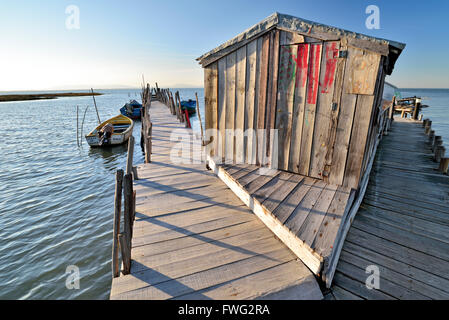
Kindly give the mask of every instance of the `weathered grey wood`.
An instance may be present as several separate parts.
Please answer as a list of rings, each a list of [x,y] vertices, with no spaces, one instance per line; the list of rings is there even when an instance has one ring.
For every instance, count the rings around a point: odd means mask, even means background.
[[[273,212],[283,201],[292,191],[304,178],[304,176],[294,174],[278,188],[267,198],[262,202],[263,207],[268,211]]]
[[[226,88],[226,58],[223,58],[218,61],[218,125],[219,135],[217,143],[218,149],[218,154],[219,158],[223,161],[225,157],[226,143],[226,137],[225,133],[226,123],[226,100],[227,102],[226,93],[227,93]]]
[[[267,135],[266,150],[267,162],[267,166],[276,170],[279,166],[278,161],[278,151],[276,147],[278,138],[277,131],[274,132],[276,120],[276,107],[278,92],[278,79],[280,39],[280,31],[276,29],[270,32],[269,59],[268,76],[269,74],[267,89],[267,103],[266,126],[265,124]]]
[[[235,101],[235,139],[235,154],[234,158],[236,163],[244,163],[245,161],[244,131],[245,117],[245,101],[246,69],[246,63],[247,59],[246,52],[246,47],[242,47],[236,51],[236,68]]]
[[[225,163],[233,163],[235,159],[234,147],[235,143],[234,131],[235,127],[236,98],[236,62],[237,56],[236,51],[226,56],[226,118],[225,125],[226,130],[225,135],[226,135],[225,148]]]
[[[318,91],[319,83],[319,77],[321,64],[322,44],[310,44],[310,50],[308,72],[308,80],[306,97],[304,118],[302,135],[301,136],[301,153],[299,163],[299,173],[303,175],[309,175],[312,147],[313,135],[315,124]]]
[[[299,173],[299,164],[301,153],[301,143],[304,120],[305,107],[308,77],[309,52],[310,44],[301,44],[297,46],[297,59],[296,68],[295,87],[293,101],[293,107],[291,135],[288,170],[292,172]]]
[[[295,188],[290,194],[273,212],[277,219],[283,224],[284,224],[289,217],[309,191],[315,181],[313,178],[306,177],[301,181],[299,182]]]
[[[410,283],[417,281],[432,287],[434,291],[440,295],[445,295],[449,294],[449,284],[448,280],[440,277],[428,271],[417,268],[411,265],[395,259],[394,257],[390,257],[381,253],[376,252],[348,241],[345,245],[345,252],[363,258],[372,263],[376,263],[380,266],[384,266],[392,270],[394,270],[402,274],[411,278]]]
[[[124,199],[124,229],[123,234],[127,244],[127,248],[131,248],[132,230],[132,197],[133,191],[132,178],[132,174],[124,174],[123,185],[124,193],[123,191]]]
[[[377,300],[395,300],[392,296],[387,295],[384,293],[377,290],[368,290],[364,282],[363,283],[353,279],[353,278],[339,272],[335,273],[335,283],[338,283],[338,286],[364,299]]]
[[[126,275],[130,273],[131,263],[131,254],[130,252],[131,250],[127,241],[126,236],[121,233],[118,236],[123,264],[123,268],[122,272],[125,276]]]
[[[336,193],[337,186],[333,185],[326,185],[321,193],[317,202],[315,203],[307,217],[296,235],[311,247],[315,239],[318,234],[319,228],[321,224],[324,219],[329,208]]]
[[[449,162],[449,158],[441,158],[439,167],[439,171],[446,174],[448,173]]]
[[[332,160],[328,162],[329,174],[329,183],[338,185],[342,185],[349,146],[354,116],[355,107],[358,95],[345,93],[349,90],[350,85],[348,77],[344,77],[340,105],[337,128],[336,129],[336,134],[332,156]],[[349,46],[347,52],[349,60],[352,55],[357,54],[357,50]],[[352,64],[346,63],[345,66],[344,74],[350,74],[352,68]]]
[[[268,33],[261,38],[261,45],[260,52],[258,51],[259,58],[258,59],[259,63],[258,70],[258,89],[257,96],[258,94],[257,107],[257,127],[258,131],[257,144],[257,164],[266,165],[267,162],[265,150],[266,150],[266,134],[259,135],[260,130],[265,129],[267,97],[268,77],[269,50],[270,36]],[[259,41],[258,46],[259,48]]]
[[[339,271],[352,278],[364,285],[363,291],[369,291],[373,292],[374,291],[382,295],[387,295],[391,296],[395,299],[418,300],[422,300],[429,298],[417,292],[414,292],[395,283],[387,280],[386,277],[380,277],[380,284],[379,289],[368,289],[365,283],[368,275],[365,270],[345,261],[346,260],[341,259],[339,263]],[[358,294],[363,294],[362,292],[358,292]],[[383,271],[387,271],[384,268]]]
[[[322,222],[312,245],[313,248],[324,257],[329,257],[335,245],[335,240],[340,229],[341,224],[352,203],[351,193],[349,190],[339,186]]]
[[[323,49],[319,82],[317,103],[316,110],[315,126],[313,136],[310,166],[310,176],[321,179],[326,176],[325,169],[325,161],[328,150],[331,146],[328,145],[329,141],[329,134],[331,130],[332,118],[328,116],[332,114],[334,106],[332,102],[333,101],[335,80],[335,75],[337,64],[339,48],[339,42],[327,42],[323,45]]]
[[[292,134],[292,120],[295,88],[296,68],[295,58],[298,53],[298,46],[280,46],[280,58],[278,92],[279,92],[276,107],[276,127],[279,131],[278,150],[278,167],[283,170],[288,170],[289,164],[289,159],[290,145]]]
[[[210,134],[208,130],[218,130],[218,101],[217,97],[218,93],[218,63],[214,63],[205,68],[204,79],[205,110],[205,124],[206,134]],[[207,144],[206,153],[207,155],[214,156],[216,151],[218,147],[217,142],[218,139],[215,131],[210,138],[206,137],[204,138],[209,140],[204,142]]]
[[[359,185],[359,180],[363,174],[362,169],[362,163],[365,153],[365,149],[367,142],[368,132],[371,116],[374,108],[373,104],[374,100],[374,96],[369,95],[358,95],[351,136],[344,176],[343,185],[352,188],[357,189]]]
[[[115,195],[114,204],[114,213],[113,232],[113,236],[112,259],[112,273],[113,277],[118,277],[120,272],[119,267],[119,240],[118,235],[120,232],[120,222],[121,210],[122,190],[123,174],[123,170],[119,169],[116,173]]]
[[[220,292],[223,298],[232,299],[234,290],[242,290],[249,293],[247,297],[252,299],[270,296],[298,298],[312,296],[318,299],[322,298],[318,285],[312,274],[301,261],[297,260],[290,250],[272,234],[270,230],[237,198],[237,196],[200,163],[184,165],[170,162],[170,151],[176,143],[170,140],[170,130],[184,127],[156,100],[151,110],[152,121],[158,124],[154,127],[155,144],[154,151],[157,155],[150,164],[138,165],[140,180],[133,182],[137,197],[130,202],[131,208],[136,204],[132,244],[132,256],[130,274],[114,278],[111,290],[111,299],[141,298],[152,299],[185,298],[203,290],[224,288]],[[259,170],[246,165],[225,167],[233,172],[234,177],[243,177]],[[295,267],[289,266],[290,273],[278,267],[292,261]],[[121,240],[124,254],[129,251],[123,234]],[[264,291],[254,290],[253,280],[257,280],[259,285]],[[131,209],[131,219],[135,213]],[[270,179],[274,176],[262,176]],[[262,273],[265,280],[258,275]],[[256,179],[261,175],[255,174]]]
[[[252,164],[256,164],[256,155],[257,149],[256,145],[257,141],[255,121],[255,106],[256,84],[257,60],[257,40],[255,40],[246,45],[246,54],[247,58],[246,65],[246,86],[245,88],[246,92],[244,114],[245,112],[245,123],[244,127],[247,134],[245,141],[246,150],[245,155],[246,163]]]
[[[133,163],[134,145],[134,140],[135,142],[134,136],[131,135],[128,140],[128,148],[126,165],[126,169],[125,173],[127,174],[131,174],[132,172]]]
[[[449,256],[447,252],[449,224],[448,216],[449,200],[447,196],[449,180],[440,177],[431,166],[432,154],[428,139],[417,121],[396,118],[391,128],[390,134],[383,139],[378,150],[378,155],[367,191],[360,209],[354,220],[344,243],[333,284],[365,298],[376,298],[365,291],[363,283],[366,276],[363,271],[369,265],[377,265],[380,269],[381,278],[380,290],[387,295],[401,299],[447,299],[448,294],[447,283],[449,279],[446,271],[449,267]],[[429,121],[424,121],[427,132],[432,136]],[[359,284],[349,283],[348,278],[355,279]],[[404,139],[410,139],[408,144],[404,147]],[[415,165],[401,165],[401,161]]]
[[[316,202],[317,202],[326,184],[321,181],[315,181],[313,185],[310,188],[308,192],[288,218],[285,223],[286,227],[290,229],[293,234],[298,234],[299,231],[304,222],[307,218]]]
[[[362,298],[338,286],[333,286],[332,289],[332,293],[335,298],[335,300],[363,300]]]
[[[294,261],[290,261],[254,274],[246,278],[237,279],[223,286],[210,288],[192,295],[184,296],[183,299],[224,299],[230,296],[234,299],[244,299],[295,300],[318,300],[322,299],[322,295],[312,277],[314,276],[302,276],[305,270],[297,266]],[[296,283],[289,283],[286,274],[293,273],[301,275]],[[268,287],[263,285],[264,281],[271,285]],[[247,287],[250,282],[252,287]],[[270,287],[277,288],[274,290]]]

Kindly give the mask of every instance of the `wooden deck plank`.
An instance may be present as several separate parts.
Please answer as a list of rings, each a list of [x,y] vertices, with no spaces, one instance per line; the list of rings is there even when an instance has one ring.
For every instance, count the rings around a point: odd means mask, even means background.
[[[364,298],[379,298],[369,294],[363,284],[366,275],[361,274],[367,265],[376,265],[380,268],[381,290],[389,296],[401,299],[447,299],[449,291],[448,286],[449,255],[448,251],[449,211],[449,178],[434,171],[435,165],[432,159],[427,137],[424,133],[424,129],[418,124],[408,120],[395,118],[388,136],[385,136],[379,146],[365,197],[348,233],[337,268],[334,285]]]
[[[133,291],[127,294],[127,298],[132,298],[137,295],[145,299],[193,299],[192,296],[199,300],[208,298],[204,293],[209,288],[215,286],[220,288],[228,282],[242,277],[246,277],[251,274],[292,260],[292,255],[283,250],[274,250],[264,254],[240,260],[214,268],[195,273],[153,285],[145,287],[139,290]]]
[[[294,261],[288,262],[252,275],[248,277],[238,279],[220,287],[215,287],[184,297],[186,299],[201,299],[200,293],[208,299],[223,299],[231,297],[235,299],[274,299],[313,300],[322,299],[321,291],[317,288],[316,283],[311,275],[306,276],[298,281],[297,285],[289,283],[286,275],[289,273],[301,274],[305,271],[299,267]],[[276,288],[275,292],[268,290],[262,283],[267,283]]]
[[[243,290],[249,298],[261,298],[269,294],[275,294],[294,297],[307,297],[322,298],[318,285],[311,272],[294,255],[241,201],[234,193],[213,174],[205,169],[205,163],[191,163],[192,155],[178,155],[190,163],[172,163],[172,148],[180,145],[170,140],[171,130],[184,129],[184,124],[178,122],[166,106],[154,100],[150,109],[153,123],[154,145],[157,152],[151,163],[137,166],[139,179],[134,182],[134,189],[137,193],[136,200],[136,219],[134,223],[131,256],[132,260],[130,273],[113,279],[110,299],[161,299],[182,298],[213,287],[215,291],[220,290],[220,296],[227,299],[235,299],[234,295],[225,296],[231,290]],[[248,184],[260,177],[272,180],[273,176],[259,176],[257,168],[246,165],[230,165],[225,167],[235,176]],[[258,274],[266,271],[274,272],[271,277],[283,280],[283,286],[269,279],[258,279]],[[241,281],[251,277],[257,278],[265,291],[253,290],[251,283]],[[276,267],[289,263],[289,270],[303,270],[298,273],[280,274],[285,269]],[[265,184],[260,180],[251,184],[255,191]],[[221,107],[226,106],[226,101],[221,101]]]

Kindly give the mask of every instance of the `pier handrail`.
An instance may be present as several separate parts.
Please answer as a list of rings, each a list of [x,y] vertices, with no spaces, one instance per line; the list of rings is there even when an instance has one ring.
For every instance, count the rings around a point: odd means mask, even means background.
[[[128,150],[125,175],[122,169],[118,169],[116,173],[115,195],[114,208],[113,241],[112,258],[112,275],[114,278],[120,276],[119,259],[119,249],[121,254],[122,264],[122,274],[129,274],[131,265],[131,254],[133,227],[135,218],[136,196],[136,192],[133,188],[133,180],[137,180],[137,170],[133,165],[134,137],[130,136],[128,143]],[[122,193],[124,206],[123,215],[123,231],[120,230],[120,226],[122,203]]]
[[[147,84],[146,88],[143,89],[142,98],[143,96],[142,102],[143,108],[141,114],[141,147],[143,148],[145,155],[145,163],[151,163],[152,143],[152,122],[151,122],[149,110],[151,106],[152,92],[150,88],[149,84]],[[160,96],[160,88],[156,92],[156,97]]]

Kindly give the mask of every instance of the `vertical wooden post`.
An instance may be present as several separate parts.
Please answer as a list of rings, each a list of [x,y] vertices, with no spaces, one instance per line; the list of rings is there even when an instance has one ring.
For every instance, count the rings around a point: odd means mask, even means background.
[[[97,107],[95,98],[93,88],[91,88],[92,95],[94,103],[94,105],[95,107],[98,120],[98,123],[101,124],[101,121],[99,115],[98,109]]]
[[[79,107],[77,104],[76,109],[76,134],[77,144],[78,148],[80,146],[79,139],[79,132],[78,134],[79,128]]]
[[[413,113],[413,117],[411,117],[415,120],[419,119],[418,118],[419,111],[421,106],[421,103],[419,102],[415,102],[414,110]]]
[[[200,124],[201,136],[201,142],[202,146],[205,146],[204,138],[203,129],[202,121],[199,106],[199,102],[197,93],[195,91],[196,102],[196,106],[198,118]]]
[[[395,104],[396,100],[396,96],[393,96],[392,100],[392,104],[390,109],[389,112],[389,119],[393,120],[394,116]]]
[[[136,190],[133,190],[132,201],[133,202],[132,205],[132,224],[133,224],[135,220],[136,208]],[[133,228],[132,229],[133,231]]]
[[[132,199],[133,193],[132,178],[132,174],[125,174],[123,183],[124,187],[124,234],[129,248],[131,248],[132,230]]]
[[[124,234],[120,233],[118,236],[119,240],[121,253],[123,262],[123,268],[122,272],[125,276],[126,275],[130,273],[131,259],[131,251],[126,240],[126,236]]]
[[[113,277],[118,277],[120,272],[119,267],[119,241],[118,236],[120,232],[120,226],[121,206],[122,190],[123,174],[123,170],[119,169],[116,173],[115,197],[114,212],[113,235],[112,263],[112,271]]]
[[[449,164],[449,158],[441,158],[440,162],[439,171],[445,174],[449,173],[448,172]]]
[[[435,152],[437,146],[442,145],[442,137],[440,136],[436,136],[436,134],[433,138],[432,145],[432,152]]]
[[[126,166],[126,174],[131,174],[132,172],[133,162],[134,144],[134,137],[132,134],[129,138],[128,143],[128,150]]]
[[[146,128],[145,137],[145,163],[149,163],[151,162],[152,144],[152,122],[148,121],[148,124]]]
[[[431,127],[432,121],[430,120],[428,120],[425,127],[425,134],[428,135],[429,135],[430,131],[431,131]]]
[[[176,98],[179,112],[180,116],[180,122],[183,123],[185,122],[184,112],[183,114],[182,109],[179,93],[179,91],[177,91],[176,94]]]
[[[445,147],[441,145],[440,145],[436,147],[434,156],[434,160],[439,163],[444,156],[445,154]]]
[[[433,140],[435,135],[435,131],[434,130],[430,130],[429,135],[427,136],[429,136],[428,140],[432,148],[433,144]]]

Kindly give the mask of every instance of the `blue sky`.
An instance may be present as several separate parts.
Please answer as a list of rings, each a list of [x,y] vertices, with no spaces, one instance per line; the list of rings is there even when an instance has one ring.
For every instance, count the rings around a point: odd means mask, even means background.
[[[180,1],[115,1],[49,0],[35,1],[12,0],[0,2],[0,25],[2,44],[0,51],[0,91],[15,90],[27,90],[132,87],[139,87],[142,75],[153,84],[156,80],[162,87],[189,86],[201,87],[203,83],[203,73],[195,58],[233,37],[276,11],[365,34],[406,43],[406,48],[400,57],[392,76],[386,80],[400,87],[434,87],[449,88],[449,50],[447,17],[449,13],[449,2],[433,0],[419,1],[366,1],[362,0],[318,1],[302,0],[278,1],[204,1],[200,0]],[[367,29],[364,24],[367,17],[365,10],[368,5],[377,5],[380,10],[380,29]],[[77,5],[80,11],[80,28],[73,30],[66,29],[66,8],[70,5]]]

